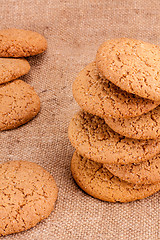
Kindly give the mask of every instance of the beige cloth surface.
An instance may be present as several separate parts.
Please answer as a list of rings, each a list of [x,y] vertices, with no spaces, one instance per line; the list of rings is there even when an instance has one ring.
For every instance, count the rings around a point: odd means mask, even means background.
[[[71,0],[0,0],[0,28],[9,28],[13,27],[34,30],[44,35],[48,42],[48,48],[47,52],[41,55],[29,58],[31,66],[31,70],[28,75],[22,78],[33,86],[38,93],[40,97],[42,105],[40,114],[31,122],[15,130],[0,133],[0,162],[19,159],[32,161],[41,165],[54,176],[59,188],[59,194],[55,209],[52,213],[49,218],[45,220],[32,229],[25,232],[1,238],[8,240],[43,240],[76,239],[89,240],[93,239],[124,240],[155,240],[160,239],[160,234],[159,193],[146,199],[132,203],[122,204],[118,203],[114,204],[100,201],[89,196],[79,189],[72,178],[70,170],[70,161],[74,150],[68,140],[67,133],[68,123],[78,107],[72,96],[71,86],[76,75],[85,65],[94,60],[97,49],[100,44],[107,39],[118,37],[128,37],[142,39],[149,42],[158,44],[160,40],[160,0],[138,0],[101,0]]]

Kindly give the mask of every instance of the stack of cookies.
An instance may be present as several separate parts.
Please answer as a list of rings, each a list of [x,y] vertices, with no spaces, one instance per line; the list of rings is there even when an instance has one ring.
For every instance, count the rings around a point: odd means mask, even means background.
[[[76,149],[71,162],[71,169],[73,177],[79,186],[90,195],[105,201],[116,202],[128,202],[147,197],[160,190],[160,85],[160,48],[152,44],[143,42],[138,40],[124,38],[120,39],[108,40],[100,46],[97,53],[95,62],[91,63],[82,70],[77,77],[73,85],[73,94],[75,99],[82,109],[72,119],[69,126],[69,138],[72,144]]]
[[[0,30],[0,94],[0,131],[5,130],[12,129],[17,127],[27,122],[37,115],[40,109],[40,100],[37,94],[32,87],[20,79],[14,80],[29,72],[30,66],[27,60],[22,57],[32,56],[41,53],[46,50],[47,46],[46,40],[43,36],[38,33],[26,30],[18,29],[6,29],[4,30]]]

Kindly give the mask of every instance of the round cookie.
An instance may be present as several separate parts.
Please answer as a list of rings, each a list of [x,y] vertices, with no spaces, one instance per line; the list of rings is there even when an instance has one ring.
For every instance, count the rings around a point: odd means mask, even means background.
[[[0,84],[16,79],[28,73],[30,69],[30,66],[27,60],[23,59],[19,59],[5,58],[0,58]]]
[[[29,121],[37,115],[40,110],[40,100],[37,94],[32,87],[28,84],[21,80],[17,80],[1,85],[0,86],[0,131],[5,130],[17,128],[19,126]]]
[[[36,55],[41,53],[45,51],[47,47],[47,43],[45,38],[40,34],[36,32],[31,31],[27,30],[19,29],[12,28],[14,29],[6,29],[0,30],[0,43],[1,41],[0,48],[0,57],[26,57]]]
[[[106,115],[111,115],[117,118],[122,118],[138,116],[151,110],[158,106],[159,102],[154,102],[150,100],[139,97],[133,94],[128,93],[125,91],[123,91],[118,87],[106,79],[99,76],[95,61],[87,65],[78,75],[76,79],[73,84],[73,95],[75,99],[82,109],[92,114],[102,117],[106,117]]]
[[[54,208],[55,202],[57,198],[58,190],[55,181],[49,172],[48,172],[40,166],[35,163],[24,161],[11,161],[0,165],[0,223],[0,236],[6,235],[23,231],[35,226],[39,222],[43,219],[47,218],[50,214]]]
[[[135,117],[131,118],[122,118],[106,117],[104,118],[106,123],[116,132],[122,135],[130,138],[139,139],[155,139],[160,138],[160,106],[158,106],[158,107],[152,110],[151,111],[140,116]]]
[[[103,43],[99,48],[97,53],[96,60],[97,66],[101,74],[116,85],[127,92],[135,94],[143,98],[150,99],[154,101],[160,101],[160,65],[160,47],[155,45],[138,40],[125,38],[121,38],[119,39],[115,39],[109,40]]]
[[[80,111],[74,116],[69,125],[69,131],[68,129],[69,138],[72,144],[81,155],[94,161],[102,163],[115,163],[124,164],[135,163],[147,160],[160,153],[160,139],[154,140],[140,140],[127,138],[115,132],[106,124],[104,120],[99,117],[90,114],[85,112]]]
[[[103,166],[107,168],[110,172],[121,179],[130,183],[137,184],[153,184],[159,182],[160,182],[160,155],[156,155],[151,159],[144,162],[142,162],[135,164],[136,163],[124,165],[114,164],[104,164]]]
[[[104,201],[115,202],[129,202],[144,198],[149,196],[153,194],[158,191],[159,191],[160,187],[160,183],[149,185],[136,185],[128,183],[116,177],[112,174],[105,168],[104,169],[103,164],[97,163],[82,157],[76,152],[75,152],[72,159],[71,164],[71,169],[73,177],[78,185],[87,193],[92,196],[99,199]]]

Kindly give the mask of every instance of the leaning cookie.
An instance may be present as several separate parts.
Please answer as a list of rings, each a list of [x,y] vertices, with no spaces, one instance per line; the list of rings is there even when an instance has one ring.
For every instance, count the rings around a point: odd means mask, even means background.
[[[135,94],[141,97],[156,101],[160,101],[160,65],[160,47],[153,44],[148,43],[135,39],[122,38],[116,39],[109,40],[103,43],[99,48],[97,53],[96,60],[97,66],[101,74],[116,85],[127,92]]]
[[[139,139],[155,139],[160,138],[160,106],[158,106],[158,107],[152,110],[151,111],[140,116],[129,118],[122,118],[106,117],[104,118],[106,123],[116,132],[122,135],[130,138]]]
[[[40,100],[37,94],[32,87],[28,84],[21,80],[17,80],[1,85],[0,86],[0,131],[5,130],[12,129],[16,128],[21,125],[24,124],[32,119],[37,115],[40,110]]]
[[[36,55],[41,53],[45,51],[47,47],[47,43],[45,38],[40,34],[36,32],[30,31],[28,30],[18,29],[12,28],[14,29],[6,29],[0,30],[0,57],[26,57]]]
[[[134,184],[154,184],[158,182],[160,182],[160,155],[157,155],[150,159],[144,162],[129,164],[125,165],[115,164],[104,164],[104,168],[105,167],[113,174],[123,180]]]
[[[82,157],[76,152],[75,152],[72,159],[71,164],[71,169],[73,177],[78,185],[87,193],[92,196],[99,199],[104,201],[115,202],[129,202],[145,198],[151,195],[160,190],[160,183],[149,185],[137,185],[128,183],[116,177],[105,168],[104,169],[103,164],[97,163]]]
[[[44,169],[35,163],[24,161],[11,161],[0,165],[0,223],[0,236],[6,235],[23,231],[29,229],[33,227],[43,219],[47,218],[50,214],[54,208],[55,203],[57,198],[58,190],[55,181],[51,175]]]
[[[76,79],[73,84],[73,95],[75,99],[82,109],[92,114],[102,117],[106,117],[106,115],[110,115],[119,118],[126,118],[131,117],[138,116],[151,110],[155,108],[160,103],[145,99],[137,96],[133,94],[128,93],[122,90],[111,82],[104,78],[100,76],[96,66],[96,62],[92,62],[85,67],[78,75]]]
[[[92,115],[88,113],[80,111],[73,117],[69,125],[68,133],[71,143],[81,155],[94,161],[102,163],[116,163],[123,164],[136,163],[147,160],[160,153],[160,139],[154,140],[140,140],[127,138],[115,132],[107,125],[103,119],[97,116]]]
[[[27,60],[23,59],[19,59],[5,58],[0,58],[0,84],[11,81],[12,80],[16,79],[28,73],[30,69],[30,66]]]

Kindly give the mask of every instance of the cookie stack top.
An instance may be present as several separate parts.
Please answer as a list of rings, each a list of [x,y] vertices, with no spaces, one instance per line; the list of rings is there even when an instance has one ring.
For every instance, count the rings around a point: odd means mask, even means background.
[[[156,185],[156,191],[160,189],[160,132],[159,128],[160,110],[160,78],[159,74],[160,62],[160,48],[152,44],[137,40],[122,38],[105,41],[98,49],[95,61],[87,65],[78,75],[73,84],[73,96],[83,111],[78,112],[71,121],[69,127],[69,138],[72,144],[76,149],[79,155],[74,155],[72,161],[71,168],[73,176],[82,189],[86,191],[90,194],[104,200],[111,199],[102,187],[102,182],[100,183],[99,179],[104,179],[104,185],[107,189],[108,178],[103,176],[105,171],[109,171],[114,175],[110,178],[118,177],[120,182],[119,185],[123,185],[123,181],[133,184],[131,187],[132,194],[125,199],[122,197],[120,201],[130,201],[142,198],[145,196],[142,184],[145,190],[149,189],[146,184]],[[97,187],[86,185],[86,177],[89,181],[93,178],[90,171],[97,171],[96,168],[101,170],[95,180],[101,189],[97,196]],[[133,189],[137,183],[142,191],[142,195],[135,197]],[[123,188],[123,192],[117,189],[117,196],[110,201],[119,201],[119,196],[125,192]],[[87,161],[94,161],[92,170],[88,170]],[[78,164],[83,163],[83,171],[77,170]],[[148,197],[152,192],[148,191]],[[113,180],[112,184],[115,184]]]
[[[0,50],[0,57],[17,57],[15,58],[22,57],[26,57],[36,55],[41,53],[45,51],[47,47],[47,42],[45,38],[40,34],[36,32],[28,30],[12,28],[13,29],[6,29],[0,30],[0,43],[1,41]]]
[[[152,44],[137,40],[130,39],[124,38],[107,41],[100,46],[97,53],[96,59],[96,63],[100,73],[113,83],[118,86],[123,90],[137,95],[141,97],[156,101],[160,101],[160,47]]]

